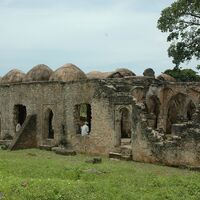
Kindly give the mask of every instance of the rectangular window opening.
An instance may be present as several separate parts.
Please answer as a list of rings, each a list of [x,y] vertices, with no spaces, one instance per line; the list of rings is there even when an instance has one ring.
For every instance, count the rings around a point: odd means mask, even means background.
[[[89,132],[87,133],[90,133],[91,129],[91,118],[92,120],[91,113],[91,105],[89,104],[84,104],[86,103],[82,104],[75,105],[74,114],[74,122],[76,133],[77,134],[81,134],[81,128],[85,123],[86,121],[89,128]]]

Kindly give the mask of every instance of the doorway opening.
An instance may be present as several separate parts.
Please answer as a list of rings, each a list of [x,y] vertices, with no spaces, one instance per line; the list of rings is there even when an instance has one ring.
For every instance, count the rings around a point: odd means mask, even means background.
[[[15,105],[14,108],[14,125],[17,126],[15,125],[20,124],[22,126],[25,120],[27,115],[26,106],[19,104],[17,105]]]
[[[121,138],[131,138],[131,121],[130,116],[131,118],[129,110],[127,108],[123,108],[120,110],[121,116]]]
[[[89,128],[89,134],[91,130],[91,124],[92,116],[91,105],[89,104],[82,103],[84,104],[79,104],[75,106],[74,113],[74,123],[76,131],[76,134],[81,134],[81,126],[85,123],[83,122],[87,122],[87,124]]]
[[[167,120],[166,125],[166,132],[167,134],[171,134],[171,128],[173,124],[179,123],[184,120],[187,116],[184,116],[188,113],[185,110],[186,102],[186,95],[182,94],[183,93],[178,93],[170,99],[168,106]],[[189,113],[188,115],[190,115]]]
[[[46,136],[46,138],[50,139],[54,139],[54,134],[53,123],[53,119],[54,115],[52,110],[50,109],[48,109],[45,114],[44,125],[45,125],[44,128],[44,132]]]

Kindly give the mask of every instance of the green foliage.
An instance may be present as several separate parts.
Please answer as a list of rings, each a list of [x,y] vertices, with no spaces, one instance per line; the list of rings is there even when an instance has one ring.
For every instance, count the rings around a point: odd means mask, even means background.
[[[168,55],[173,58],[173,62],[177,67],[181,63],[185,61],[190,60],[194,57],[200,59],[200,0],[177,0],[162,11],[161,16],[158,21],[158,28],[163,32],[168,32],[169,34],[166,41],[171,42],[171,44],[168,50]]]
[[[183,82],[191,82],[200,81],[200,77],[197,73],[197,72],[191,69],[183,69],[176,67],[175,68],[171,70],[171,69],[166,70],[164,73],[169,75],[173,77],[178,81]]]
[[[178,200],[199,200],[200,192],[200,174],[197,172],[149,164],[121,161],[113,161],[103,157],[103,163],[95,165],[84,162],[90,158],[81,154],[73,157],[69,156],[67,157],[55,154],[51,152],[36,150],[21,150],[16,152],[4,151],[0,151],[0,199],[5,200],[91,200],[136,200],[140,199],[151,200],[165,200],[169,199]]]

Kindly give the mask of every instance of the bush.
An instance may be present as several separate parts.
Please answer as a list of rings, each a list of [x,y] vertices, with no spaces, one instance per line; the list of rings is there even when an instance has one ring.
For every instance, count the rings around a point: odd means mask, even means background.
[[[166,70],[164,73],[169,75],[173,77],[178,81],[183,82],[196,82],[200,81],[200,77],[197,73],[197,72],[191,69],[184,69],[176,67],[175,68]]]

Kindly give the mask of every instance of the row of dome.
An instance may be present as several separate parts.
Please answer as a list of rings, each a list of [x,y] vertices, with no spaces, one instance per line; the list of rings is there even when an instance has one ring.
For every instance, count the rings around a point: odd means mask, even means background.
[[[15,69],[9,71],[6,75],[1,78],[1,83],[10,83],[23,82],[44,81],[62,81],[66,82],[71,81],[75,81],[90,78],[88,79],[97,78],[118,78],[136,76],[133,72],[128,69],[124,68],[117,69],[116,71],[112,72],[99,72],[95,71],[91,72],[86,75],[81,69],[74,65],[70,63],[66,64],[54,71],[47,66],[43,64],[40,64],[34,67],[26,74],[19,70]],[[163,74],[156,78],[168,81],[175,81],[173,78],[167,75]],[[154,72],[149,75],[147,72],[147,76],[153,76],[154,76]],[[145,71],[143,74],[145,75]]]
[[[66,64],[61,67],[55,71],[54,71],[46,65],[42,64],[39,64],[34,67],[26,74],[19,70],[15,69],[14,69],[10,71],[4,76],[2,77],[1,82],[2,83],[10,83],[23,82],[42,81],[70,81],[84,79],[86,78],[86,76],[83,71],[82,71],[76,66],[72,64]]]

